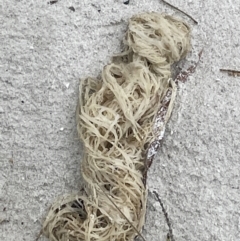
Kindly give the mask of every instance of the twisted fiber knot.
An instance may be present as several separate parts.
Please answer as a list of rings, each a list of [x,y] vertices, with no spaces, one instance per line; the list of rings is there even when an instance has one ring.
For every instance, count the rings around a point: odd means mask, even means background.
[[[150,145],[157,138],[153,126],[166,94],[172,94],[168,97],[173,104],[176,89],[171,78],[170,68],[173,63],[185,57],[190,47],[190,31],[187,25],[173,17],[156,13],[144,13],[132,17],[129,22],[129,26],[124,41],[125,48],[123,52],[113,58],[112,63],[103,68],[101,79],[88,78],[80,82],[80,89],[79,104],[77,114],[78,122],[77,127],[79,135],[84,145],[85,154],[81,164],[81,170],[85,185],[85,189],[83,194],[70,195],[60,198],[52,205],[43,227],[43,232],[52,241],[74,241],[78,240],[99,241],[118,241],[133,240],[143,227],[146,209],[147,191],[143,179],[146,156]],[[173,107],[172,103],[168,108],[165,114],[169,117]],[[164,118],[164,124],[157,128],[163,129],[168,118]]]

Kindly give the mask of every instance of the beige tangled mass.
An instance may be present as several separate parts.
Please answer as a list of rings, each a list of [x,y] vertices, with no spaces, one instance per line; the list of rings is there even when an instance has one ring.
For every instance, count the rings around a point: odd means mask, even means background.
[[[140,233],[144,223],[146,209],[147,193],[144,177],[144,170],[146,170],[146,158],[150,145],[157,138],[153,127],[156,120],[157,113],[167,92],[171,93],[170,98],[173,104],[176,89],[174,81],[172,81],[170,68],[173,63],[185,57],[190,48],[190,30],[186,24],[170,16],[157,13],[143,13],[132,17],[129,22],[128,30],[124,39],[125,49],[120,55],[114,56],[111,63],[103,68],[101,79],[88,78],[80,82],[80,94],[77,115],[78,122],[77,127],[79,135],[84,145],[85,156],[81,162],[81,170],[84,181],[84,192],[76,194],[67,195],[58,199],[51,207],[43,226],[43,233],[52,241],[126,241],[133,240]],[[167,109],[169,117],[172,110],[172,104]],[[157,127],[162,129],[168,118],[166,118],[164,124]]]

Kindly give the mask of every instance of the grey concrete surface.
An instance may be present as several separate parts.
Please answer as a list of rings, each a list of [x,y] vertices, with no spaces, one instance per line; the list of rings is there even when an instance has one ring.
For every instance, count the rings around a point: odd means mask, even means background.
[[[109,62],[111,55],[121,50],[121,41],[127,26],[127,20],[134,14],[146,11],[165,12],[184,19],[191,25],[193,50],[188,57],[188,62],[204,47],[203,56],[195,73],[189,78],[187,83],[180,86],[176,103],[171,120],[168,125],[162,146],[150,170],[148,182],[149,190],[149,198],[146,222],[143,232],[148,241],[165,241],[168,229],[159,204],[152,194],[153,189],[158,192],[167,211],[176,241],[240,241],[240,114],[239,103],[240,77],[233,77],[218,71],[222,67],[240,69],[240,1],[228,0],[213,1],[171,0],[171,3],[193,16],[200,24],[194,25],[192,21],[182,14],[169,7],[159,0],[130,0],[129,5],[124,5],[122,0],[78,0],[59,0],[56,4],[50,5],[46,1],[8,0],[0,0],[0,161],[0,241],[32,241],[36,238],[48,208],[56,197],[62,194],[76,191],[81,187],[80,164],[82,153],[81,146],[77,138],[75,118],[75,111],[78,94],[78,80],[87,76],[97,76],[104,65]],[[75,12],[69,9],[73,5]],[[42,236],[41,241],[47,240]]]

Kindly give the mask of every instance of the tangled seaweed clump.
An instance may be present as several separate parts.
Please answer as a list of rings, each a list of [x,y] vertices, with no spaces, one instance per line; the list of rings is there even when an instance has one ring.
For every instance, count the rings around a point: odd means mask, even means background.
[[[43,232],[51,241],[78,241],[82,240],[95,241],[124,241],[132,240],[140,233],[144,223],[146,209],[147,193],[144,179],[145,161],[149,146],[157,138],[153,127],[158,112],[167,93],[171,93],[170,97],[171,103],[168,107],[166,116],[170,116],[176,91],[175,84],[171,79],[170,67],[175,62],[186,56],[190,48],[190,30],[186,24],[170,16],[157,13],[142,13],[134,16],[130,19],[128,29],[124,40],[125,50],[120,54],[113,57],[112,63],[103,68],[101,79],[88,78],[80,82],[80,94],[77,114],[78,122],[77,127],[79,135],[84,145],[85,154],[81,164],[81,170],[85,185],[84,194],[68,195],[57,200],[52,206],[44,223]],[[161,127],[163,129],[168,119],[167,117]]]

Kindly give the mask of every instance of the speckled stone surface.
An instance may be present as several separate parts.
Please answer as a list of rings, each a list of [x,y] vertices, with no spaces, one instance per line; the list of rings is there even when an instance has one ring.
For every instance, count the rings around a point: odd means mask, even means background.
[[[167,211],[176,241],[240,241],[240,114],[239,104],[240,77],[231,77],[225,73],[219,72],[219,68],[240,69],[240,27],[239,22],[240,2],[229,0],[210,1],[171,0],[172,4],[187,12],[199,22],[198,26],[185,16],[158,0],[133,0],[127,5],[120,0],[59,1],[52,5],[44,1],[11,0],[13,1],[0,1],[0,163],[0,241],[34,241],[40,230],[42,222],[52,201],[59,195],[76,191],[81,187],[80,166],[82,148],[77,136],[75,117],[75,110],[78,97],[78,84],[80,78],[99,75],[103,66],[109,62],[111,56],[121,50],[121,41],[127,26],[128,18],[137,13],[148,11],[165,12],[184,19],[189,23],[192,29],[192,40],[193,50],[186,59],[190,62],[203,47],[204,51],[196,71],[184,85],[180,85],[173,114],[167,126],[164,140],[148,175],[149,198],[146,222],[143,233],[148,241],[165,241],[168,230],[160,205],[152,194],[153,190],[157,191]],[[40,241],[48,240],[41,236]]]

